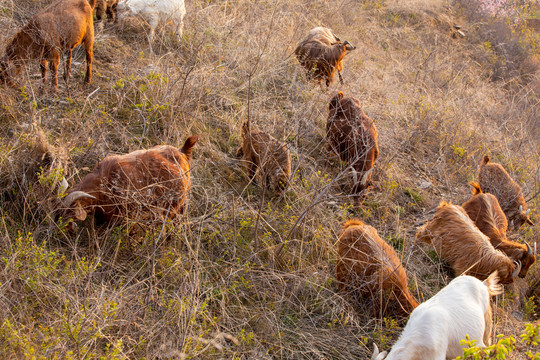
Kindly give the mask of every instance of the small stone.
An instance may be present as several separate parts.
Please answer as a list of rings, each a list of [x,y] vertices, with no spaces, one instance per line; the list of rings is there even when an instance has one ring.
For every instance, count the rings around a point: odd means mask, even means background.
[[[430,188],[432,187],[432,183],[428,181],[423,181],[419,184],[419,188],[423,190],[426,189]]]

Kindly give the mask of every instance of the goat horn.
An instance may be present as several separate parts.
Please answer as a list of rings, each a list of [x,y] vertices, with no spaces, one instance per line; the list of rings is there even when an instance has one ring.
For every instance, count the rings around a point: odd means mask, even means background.
[[[521,204],[519,207],[519,211],[520,213],[523,212],[523,207]]]
[[[516,264],[516,268],[512,274],[512,278],[514,278],[518,275],[521,270],[521,262],[519,261],[514,260],[514,264]]]
[[[534,254],[538,253],[537,252],[537,244],[535,241],[534,246]]]
[[[527,209],[525,213],[525,215],[527,215],[528,216],[530,212],[530,209]]]
[[[58,192],[59,195],[63,195],[66,191],[68,189],[69,185],[64,176],[60,182],[60,184]]]
[[[353,168],[352,168],[353,180],[354,184],[357,184],[358,180],[358,172]]]
[[[85,192],[81,191],[75,191],[66,196],[63,203],[65,207],[69,207],[76,201],[83,198],[95,199],[97,198]]]
[[[361,180],[361,184],[364,185],[366,184],[369,176],[373,170],[373,168],[370,169],[366,172],[364,174]]]
[[[528,244],[530,243],[526,243],[528,254],[529,256],[533,255],[532,249],[530,245]]]

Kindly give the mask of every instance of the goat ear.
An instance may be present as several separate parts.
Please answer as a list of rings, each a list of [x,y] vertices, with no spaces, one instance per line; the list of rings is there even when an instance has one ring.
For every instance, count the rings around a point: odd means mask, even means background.
[[[340,90],[331,100],[329,104],[329,110],[331,111],[338,108],[340,106],[340,102],[343,98],[344,96],[342,92]]]
[[[381,353],[380,353],[378,348],[376,344],[374,342],[373,347],[374,345],[374,350],[372,355],[371,360],[383,360],[386,356],[387,352],[385,351]]]
[[[77,202],[77,203],[74,210],[75,212],[75,216],[77,220],[83,221],[86,219],[87,215],[87,213],[79,202]]]

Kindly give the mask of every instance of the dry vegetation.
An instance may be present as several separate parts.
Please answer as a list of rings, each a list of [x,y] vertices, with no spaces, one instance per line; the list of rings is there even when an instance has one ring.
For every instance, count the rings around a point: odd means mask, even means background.
[[[83,88],[84,51],[76,50],[71,83],[61,83],[57,96],[39,93],[39,68],[35,62],[26,68],[23,89],[0,88],[0,358],[203,358],[366,359],[374,341],[383,349],[389,349],[400,329],[393,320],[373,318],[338,293],[335,280],[336,242],[342,223],[353,216],[360,217],[396,248],[406,267],[412,292],[420,300],[429,298],[450,280],[430,248],[413,246],[415,230],[442,199],[460,204],[470,197],[470,182],[484,153],[503,165],[522,186],[537,225],[509,233],[510,237],[535,242],[540,232],[540,124],[534,46],[527,47],[501,25],[473,17],[462,5],[445,1],[415,0],[262,1],[188,0],[183,39],[179,42],[165,27],[150,56],[145,32],[149,28],[133,19],[118,25],[108,25],[96,35],[93,84]],[[74,236],[63,232],[63,221],[55,221],[53,210],[62,173],[73,186],[103,157],[161,144],[180,145],[192,133],[202,136],[194,152],[191,200],[186,216],[168,223],[132,223],[100,228],[89,218]],[[376,187],[360,208],[353,208],[347,195],[351,180],[343,171],[347,166],[329,158],[323,141],[328,102],[338,89],[359,99],[379,130],[380,155],[373,174]],[[249,181],[235,153],[240,143],[241,125],[249,114],[253,125],[287,143],[292,155],[293,178],[284,195],[270,195]],[[345,58],[344,85],[335,84],[329,89],[305,82],[304,72],[291,55],[297,43],[313,26],[326,25],[359,47]],[[534,265],[525,280],[521,280],[497,300],[494,333],[519,335],[526,322],[538,321],[540,266]],[[28,0],[0,0],[0,52],[23,21],[51,1]],[[462,24],[466,38],[452,37],[452,24]],[[520,36],[534,40],[534,35],[525,31]],[[521,306],[519,297],[534,298]],[[517,351],[514,359],[526,358]]]

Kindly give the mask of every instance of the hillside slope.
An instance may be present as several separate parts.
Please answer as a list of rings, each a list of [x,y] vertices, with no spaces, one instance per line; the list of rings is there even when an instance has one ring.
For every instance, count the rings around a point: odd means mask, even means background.
[[[416,227],[425,222],[441,200],[460,204],[469,198],[480,160],[486,153],[502,164],[522,186],[537,225],[510,235],[533,244],[539,237],[540,127],[534,74],[524,61],[521,67],[491,37],[483,25],[458,4],[437,0],[302,1],[226,1],[188,0],[183,40],[177,41],[166,26],[150,55],[145,32],[147,27],[132,18],[96,34],[93,84],[83,88],[84,53],[76,51],[70,84],[61,83],[58,95],[40,94],[39,66],[33,62],[19,81],[27,86],[21,89],[0,88],[0,228],[0,353],[2,358],[201,358],[366,359],[374,342],[388,350],[401,330],[394,320],[374,318],[339,294],[335,283],[336,241],[343,223],[353,215],[373,226],[399,253],[409,276],[411,289],[418,299],[428,299],[451,280],[429,247],[413,246]],[[73,236],[61,231],[62,222],[54,220],[58,184],[63,175],[74,186],[103,157],[161,144],[181,145],[192,133],[202,136],[194,151],[191,197],[186,217],[164,224],[131,222],[113,227],[98,227],[89,218]],[[358,98],[379,131],[380,156],[374,171],[375,188],[360,208],[353,208],[348,195],[351,180],[343,164],[327,155],[324,138],[329,99],[339,90]],[[249,181],[236,155],[242,124],[249,114],[251,123],[287,143],[293,157],[293,179],[284,196],[271,196]],[[344,85],[334,84],[327,89],[308,82],[292,53],[297,43],[312,28],[323,24],[359,48],[345,58]],[[538,321],[540,270],[537,264],[496,302],[494,334],[519,335],[526,322]],[[0,25],[10,30],[0,34],[0,53],[17,28],[48,1],[0,1]],[[466,37],[452,36],[454,24],[461,24]],[[534,298],[524,306],[519,301],[526,295]],[[514,359],[527,358],[517,350]]]

